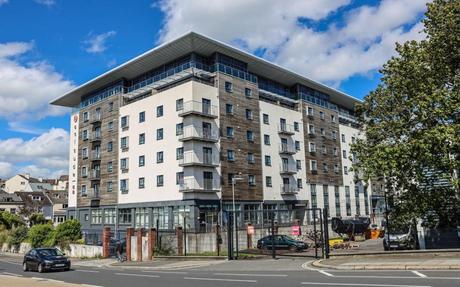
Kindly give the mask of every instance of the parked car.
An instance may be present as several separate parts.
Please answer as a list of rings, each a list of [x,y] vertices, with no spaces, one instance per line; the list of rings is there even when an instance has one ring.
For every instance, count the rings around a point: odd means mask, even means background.
[[[390,228],[389,230],[385,230],[385,233],[383,242],[384,250],[387,251],[391,249],[396,250],[396,249],[400,250],[407,249],[417,249],[417,242],[416,237],[411,226],[407,227],[399,228]]]
[[[257,243],[257,248],[260,249],[271,249],[272,247],[273,241],[276,249],[286,249],[292,251],[300,251],[308,249],[308,245],[305,242],[293,239],[292,237],[285,235],[274,235],[274,241],[272,236],[270,236],[272,235],[261,238]]]
[[[35,270],[41,273],[46,271],[53,270],[62,270],[69,271],[71,266],[71,261],[59,250],[55,248],[34,248],[25,254],[23,261],[23,271]]]

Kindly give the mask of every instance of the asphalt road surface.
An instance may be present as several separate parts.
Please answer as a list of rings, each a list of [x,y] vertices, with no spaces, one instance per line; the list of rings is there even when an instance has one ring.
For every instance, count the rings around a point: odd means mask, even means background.
[[[460,271],[456,270],[448,271],[426,271],[370,271],[318,270],[307,266],[304,259],[257,260],[221,262],[205,266],[156,270],[152,269],[127,268],[123,267],[73,267],[71,271],[65,272],[49,272],[40,274],[36,272],[22,272],[21,257],[10,257],[0,256],[0,274],[13,276],[46,278],[70,283],[85,284],[93,286],[121,287],[164,286],[210,287],[221,286],[262,286],[266,287],[275,286],[357,286],[384,287],[414,287],[431,286],[460,287]],[[14,287],[6,285],[0,281],[0,287]]]

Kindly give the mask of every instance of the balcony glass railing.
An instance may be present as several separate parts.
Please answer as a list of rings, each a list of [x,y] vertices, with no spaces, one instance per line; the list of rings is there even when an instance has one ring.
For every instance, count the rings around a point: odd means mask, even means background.
[[[291,154],[295,154],[297,151],[294,145],[284,144],[280,144],[280,145],[279,149],[280,153]]]
[[[293,164],[281,164],[280,167],[280,173],[296,173],[297,171],[297,167]]]
[[[216,191],[220,189],[220,185],[218,180],[210,179],[203,179],[202,182],[198,182],[195,178],[187,178],[189,179],[184,179],[184,180],[179,186],[179,190],[183,192],[192,191]]]
[[[216,166],[219,164],[219,160],[217,156],[210,154],[203,154],[199,156],[194,152],[185,152],[182,159],[179,160],[179,165],[195,165],[212,166]]]
[[[179,139],[183,140],[188,139],[196,139],[213,141],[217,141],[219,138],[219,134],[217,130],[198,128],[193,127],[195,126],[188,126],[184,128],[182,133],[179,137]]]
[[[97,160],[101,159],[101,152],[99,151],[92,151],[91,154],[91,159],[93,160]]]
[[[100,170],[91,170],[90,174],[89,174],[90,179],[100,179]]]
[[[217,117],[218,113],[218,109],[217,106],[209,104],[204,103],[200,101],[189,101],[184,103],[183,108],[180,112],[179,115],[193,114],[193,113],[211,117]]]
[[[278,127],[278,132],[281,133],[290,134],[294,134],[295,132],[294,126],[293,125],[283,124],[279,124]]]
[[[299,189],[297,185],[289,184],[282,184],[281,187],[281,193],[284,194],[293,194],[298,193]]]

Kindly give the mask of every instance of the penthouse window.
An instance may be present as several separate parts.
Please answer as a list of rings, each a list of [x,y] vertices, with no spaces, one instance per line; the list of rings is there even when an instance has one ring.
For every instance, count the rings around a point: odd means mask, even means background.
[[[226,92],[230,92],[230,94],[233,90],[233,86],[231,82],[225,82],[225,90]]]
[[[162,117],[163,115],[163,105],[159,106],[157,108],[157,117]]]

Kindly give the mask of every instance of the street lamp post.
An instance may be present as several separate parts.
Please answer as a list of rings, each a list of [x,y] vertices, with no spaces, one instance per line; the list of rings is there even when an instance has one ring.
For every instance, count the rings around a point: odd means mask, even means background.
[[[235,238],[235,243],[238,244],[237,231],[237,217],[236,213],[235,194],[235,187],[236,181],[240,181],[244,179],[243,178],[234,176],[233,178],[232,176],[232,196],[233,214],[233,230]],[[236,250],[238,250],[238,246],[237,246],[236,246]]]

